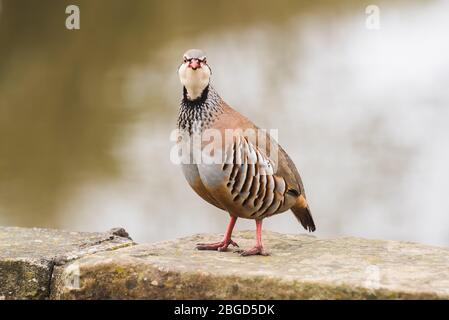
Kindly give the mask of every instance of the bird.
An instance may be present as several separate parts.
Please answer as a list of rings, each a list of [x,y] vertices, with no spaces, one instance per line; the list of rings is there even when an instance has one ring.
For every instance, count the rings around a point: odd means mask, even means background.
[[[182,172],[191,188],[205,201],[229,214],[230,220],[222,240],[214,243],[198,243],[195,249],[206,250],[226,251],[230,245],[238,247],[237,243],[232,240],[232,233],[238,218],[256,220],[256,245],[248,250],[235,249],[243,256],[261,255],[265,256],[269,255],[262,242],[262,220],[268,217],[291,210],[301,225],[310,232],[316,231],[315,223],[306,196],[302,180],[294,163],[281,146],[268,134],[225,102],[211,84],[212,70],[207,61],[206,53],[200,49],[190,49],[184,53],[178,72],[179,79],[183,87],[177,122],[178,137],[177,141],[181,156],[186,161],[181,161]],[[277,152],[267,152],[272,148]]]

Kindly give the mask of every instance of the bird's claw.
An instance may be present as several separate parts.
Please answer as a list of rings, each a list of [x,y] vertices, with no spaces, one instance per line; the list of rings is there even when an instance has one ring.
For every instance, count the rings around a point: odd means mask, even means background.
[[[236,247],[239,247],[239,245],[231,239],[229,242],[229,244],[230,244]]]
[[[261,246],[256,246],[252,248],[247,250],[243,250],[239,251],[240,255],[243,256],[251,256],[256,255],[267,256],[271,255]]]
[[[216,250],[222,252],[227,251],[228,246],[231,245],[238,247],[239,247],[238,244],[231,239],[230,239],[226,241],[224,240],[219,242],[213,243],[199,243],[196,245],[196,249],[199,250]]]

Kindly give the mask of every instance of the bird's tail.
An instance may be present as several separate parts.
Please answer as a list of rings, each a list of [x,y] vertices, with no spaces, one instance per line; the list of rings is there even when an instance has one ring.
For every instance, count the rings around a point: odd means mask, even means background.
[[[314,232],[316,229],[314,221],[309,207],[306,200],[303,195],[300,195],[296,203],[291,209],[293,212],[295,216],[304,228],[310,232]]]

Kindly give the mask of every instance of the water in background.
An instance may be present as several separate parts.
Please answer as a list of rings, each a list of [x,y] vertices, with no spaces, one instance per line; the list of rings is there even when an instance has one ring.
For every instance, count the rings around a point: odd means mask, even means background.
[[[206,49],[213,72],[213,83],[225,100],[261,127],[280,129],[279,140],[301,171],[320,236],[353,235],[374,238],[409,240],[449,246],[449,206],[446,193],[449,189],[449,52],[448,1],[414,1],[378,2],[381,11],[380,30],[368,30],[365,26],[367,1],[279,1],[212,2],[182,1],[78,1],[81,11],[81,31],[65,30],[65,11],[68,1],[0,1],[0,225],[39,226],[88,231],[99,231],[122,225],[139,242],[173,238],[199,232],[224,232],[228,218],[226,214],[204,202],[188,186],[179,168],[171,163],[169,134],[175,125],[181,90],[176,71],[184,51],[192,46]],[[283,214],[266,220],[265,227],[276,231],[294,233],[303,232],[292,214]],[[237,229],[255,228],[252,221],[240,221]]]

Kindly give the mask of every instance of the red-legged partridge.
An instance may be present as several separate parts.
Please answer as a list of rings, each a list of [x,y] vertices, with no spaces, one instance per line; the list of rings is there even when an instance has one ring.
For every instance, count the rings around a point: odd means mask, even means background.
[[[198,195],[211,204],[228,212],[230,216],[230,222],[222,241],[208,244],[198,244],[196,249],[226,251],[230,244],[238,246],[230,237],[237,218],[254,219],[256,223],[256,247],[241,252],[243,256],[254,255],[267,255],[262,244],[261,235],[263,219],[290,209],[305,229],[315,232],[315,225],[306,198],[301,178],[294,164],[287,154],[265,131],[261,130],[250,121],[225,103],[210,84],[211,70],[207,63],[205,53],[197,49],[191,49],[186,52],[178,72],[184,90],[177,124],[180,134],[179,142],[183,160],[181,164],[183,172],[188,182]],[[186,146],[189,151],[185,157]]]

